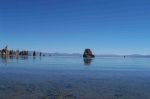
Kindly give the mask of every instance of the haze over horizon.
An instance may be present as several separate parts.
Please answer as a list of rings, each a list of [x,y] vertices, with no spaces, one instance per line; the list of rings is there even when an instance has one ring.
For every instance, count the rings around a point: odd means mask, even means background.
[[[123,0],[125,1],[117,0],[0,0],[0,49],[7,45],[12,49],[21,49],[35,50],[45,52],[53,52],[76,53],[82,53],[85,48],[91,48],[95,54],[119,54],[123,55],[130,54],[150,54],[150,48],[149,44],[150,40],[150,27],[150,0]]]

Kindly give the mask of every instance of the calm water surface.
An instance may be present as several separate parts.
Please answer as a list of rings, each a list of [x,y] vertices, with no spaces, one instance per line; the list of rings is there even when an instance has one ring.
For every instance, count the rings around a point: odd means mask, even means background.
[[[112,58],[98,57],[94,59],[84,59],[80,57],[23,57],[13,58],[11,57],[7,58],[1,57],[0,60],[0,99],[150,99],[150,58]]]

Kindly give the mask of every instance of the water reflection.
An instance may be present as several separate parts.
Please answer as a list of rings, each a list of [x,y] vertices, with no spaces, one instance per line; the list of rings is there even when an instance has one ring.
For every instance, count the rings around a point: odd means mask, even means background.
[[[42,57],[37,57],[23,56],[0,56],[0,60],[2,64],[11,64],[13,61],[13,63],[24,62],[29,61],[27,62],[35,63],[39,63],[40,61],[40,63],[46,60],[48,62],[49,63],[50,62],[54,62],[52,61],[56,62],[55,61],[52,57],[52,60],[47,60],[49,58],[44,59],[46,58],[42,59]],[[83,58],[83,63],[86,65],[91,65],[91,64],[93,60],[93,58]],[[68,59],[69,61],[69,58]]]
[[[84,61],[85,66],[86,65],[90,65],[91,64],[93,59],[91,58],[85,58],[83,59]]]
[[[36,56],[33,56],[33,60],[36,60]]]
[[[1,61],[3,64],[7,64],[12,61],[17,61],[18,63],[18,60],[28,60],[28,56],[0,56]]]
[[[1,56],[2,62],[2,63],[7,64],[8,62],[8,58],[10,57],[6,56]]]
[[[21,56],[20,59],[23,60],[28,60],[28,56]],[[15,58],[14,57],[14,59],[15,59]]]

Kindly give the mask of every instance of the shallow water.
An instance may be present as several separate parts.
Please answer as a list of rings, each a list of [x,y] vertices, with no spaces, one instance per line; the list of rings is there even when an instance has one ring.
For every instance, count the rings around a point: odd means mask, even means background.
[[[150,99],[150,93],[149,95],[150,89],[150,58],[102,58],[88,59],[84,59],[80,57],[21,57],[15,58],[11,57],[7,58],[2,57],[4,58],[0,58],[0,99],[58,99]]]

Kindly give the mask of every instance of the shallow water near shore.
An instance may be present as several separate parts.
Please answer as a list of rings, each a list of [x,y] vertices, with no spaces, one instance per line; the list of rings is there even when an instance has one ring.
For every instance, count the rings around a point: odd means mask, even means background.
[[[150,93],[149,95],[150,89],[150,58],[120,58],[122,57],[114,58],[98,57],[94,59],[84,59],[81,57],[17,57],[19,58],[10,57],[4,58],[0,58],[0,99],[58,99],[149,99],[150,97]]]

